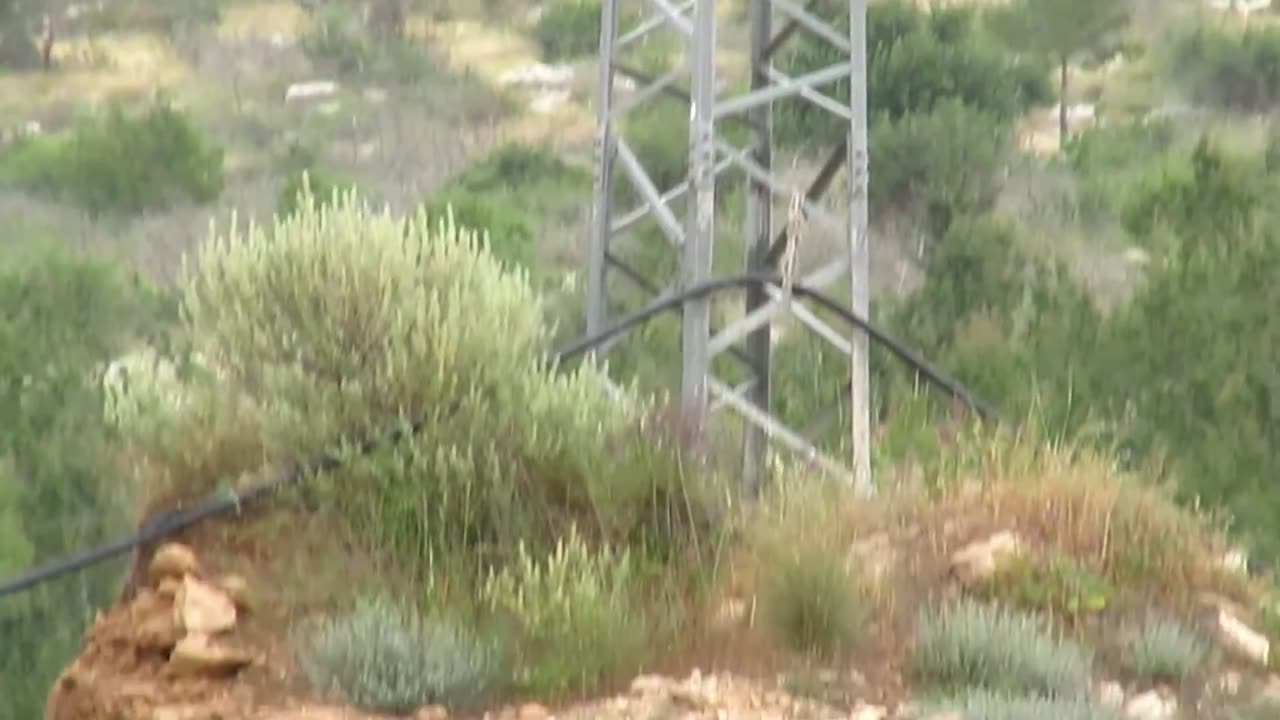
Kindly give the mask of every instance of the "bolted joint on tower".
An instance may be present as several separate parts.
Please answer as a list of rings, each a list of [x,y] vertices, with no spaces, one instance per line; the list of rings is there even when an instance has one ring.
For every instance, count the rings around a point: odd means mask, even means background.
[[[690,298],[681,306],[681,406],[687,420],[697,429],[728,408],[743,419],[744,479],[751,491],[762,484],[770,441],[806,456],[832,471],[850,476],[859,490],[871,490],[868,339],[864,331],[839,332],[789,292],[792,282],[829,292],[842,281],[849,291],[849,308],[860,317],[869,317],[868,170],[866,84],[866,0],[847,0],[847,25],[819,18],[812,12],[817,0],[749,0],[749,88],[733,93],[716,75],[729,53],[719,46],[717,27],[731,0],[604,0],[602,5],[596,162],[592,220],[587,251],[587,333],[603,330],[629,290],[651,303],[712,279],[717,220],[729,213],[743,218],[745,255],[729,273],[784,273],[779,283],[749,288],[739,314],[715,326],[711,297]],[[771,413],[771,356],[778,323],[787,318],[831,344],[850,360],[851,457],[847,463],[827,456],[797,431],[782,424]],[[783,178],[776,166],[773,117],[777,104],[801,102],[837,118],[846,131],[805,187]],[[627,121],[658,102],[679,109],[670,116],[688,127],[688,157],[681,178],[652,173],[659,158],[649,156]],[[794,78],[776,68],[775,59],[800,32],[831,45],[836,63]],[[644,66],[645,51],[663,36],[673,38],[683,62],[655,69]],[[746,207],[732,207],[717,198],[717,185],[746,180]],[[717,378],[712,364],[723,355],[745,371],[746,380],[734,386]],[[668,270],[654,277],[626,256],[629,251],[666,257]],[[831,240],[830,247],[802,248],[805,235],[814,230]],[[833,207],[828,193],[843,168],[849,177]],[[849,83],[849,100],[838,100],[828,92],[838,80]]]

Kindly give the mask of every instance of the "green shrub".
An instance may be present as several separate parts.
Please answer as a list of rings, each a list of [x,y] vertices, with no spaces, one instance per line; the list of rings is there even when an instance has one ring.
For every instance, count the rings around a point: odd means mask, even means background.
[[[421,617],[387,598],[375,596],[361,599],[352,612],[326,621],[305,636],[300,660],[311,683],[321,691],[338,691],[352,704],[377,712],[406,713],[428,704],[465,705],[481,698],[494,680],[496,665],[494,652],[478,640],[468,629],[454,621],[436,617]]]
[[[623,131],[625,138],[660,195],[670,190],[685,179],[689,172],[689,116],[687,107],[662,99],[634,108],[623,119]],[[722,203],[745,183],[741,170],[730,169],[718,175],[716,190],[717,204]],[[627,204],[624,209],[642,203],[642,196],[619,166],[616,173],[615,186]],[[725,122],[717,126],[717,134],[731,145],[741,148],[747,144],[747,134],[741,125]],[[683,222],[683,195],[681,200],[668,203],[676,217]]]
[[[132,481],[114,454],[113,437],[102,413],[104,369],[142,335],[159,330],[165,320],[166,300],[110,265],[53,252],[46,247],[19,258],[6,257],[0,267],[0,428],[0,562],[0,577],[7,578],[132,530]],[[110,561],[0,601],[0,670],[5,699],[0,705],[0,720],[19,720],[40,717],[54,680],[82,648],[83,636],[96,612],[113,601],[125,561]]]
[[[297,210],[299,201],[305,198],[322,205],[331,205],[340,195],[352,191],[355,187],[354,182],[338,175],[308,168],[291,171],[277,198],[276,215],[281,216],[290,215]],[[304,186],[308,189],[304,193]]]
[[[1208,645],[1198,634],[1177,622],[1164,620],[1147,622],[1136,631],[1130,639],[1129,648],[1130,661],[1135,672],[1145,679],[1163,682],[1178,682],[1186,679],[1200,668],[1208,656]]]
[[[545,5],[534,29],[534,37],[542,48],[544,59],[552,62],[592,55],[598,53],[601,33],[601,4],[599,0],[557,0]]]
[[[590,179],[587,173],[566,163],[549,147],[507,143],[494,150],[448,183],[426,201],[424,208],[430,218],[443,218],[450,208],[458,225],[476,231],[491,252],[511,266],[536,271],[540,269],[538,241],[557,228],[552,226],[557,217],[580,206],[582,193],[589,192]]]
[[[1120,710],[1099,705],[1085,698],[1062,698],[1022,697],[990,692],[969,692],[950,702],[936,703],[930,708],[940,713],[959,712],[961,717],[982,720],[1119,720],[1124,716]]]
[[[829,549],[801,543],[776,566],[772,566],[762,599],[762,607],[775,633],[794,650],[831,657],[850,650],[859,637],[868,616],[857,586],[857,579],[845,565],[845,559]]]
[[[942,101],[930,111],[906,113],[896,120],[877,122],[869,140],[873,148],[871,173],[876,179],[870,190],[870,198],[874,211],[908,210],[921,214],[936,237],[942,237],[956,217],[981,213],[991,208],[1001,187],[1000,177],[1006,158],[1009,139],[1007,129],[994,115],[964,105],[957,101]]]
[[[580,169],[569,165],[552,148],[545,146],[532,146],[516,142],[503,144],[475,163],[450,183],[450,187],[471,192],[481,193],[498,191],[529,192],[531,188],[544,185],[577,184],[589,179],[589,175]]]
[[[1085,649],[1073,643],[1055,641],[1044,624],[1033,615],[963,599],[953,605],[924,611],[918,625],[914,662],[917,676],[929,685],[955,691],[968,688],[1027,695],[1067,698],[1079,697],[1088,687],[1091,660]]]
[[[1248,112],[1264,112],[1280,104],[1280,29],[1267,25],[1252,25],[1240,33],[1199,23],[1195,29],[1178,40],[1174,49],[1173,74],[1188,90],[1195,101],[1227,109]]]
[[[1236,231],[1244,228],[1263,197],[1256,172],[1227,158],[1206,136],[1202,136],[1188,159],[1173,163],[1149,177],[1132,191],[1124,210],[1124,227],[1138,239],[1150,239],[1157,228],[1167,228],[1187,236]]]
[[[384,437],[398,423],[417,423],[417,430],[395,445],[379,444],[317,480],[316,498],[340,512],[374,551],[394,558],[404,573],[424,581],[443,566],[464,575],[506,565],[520,541],[536,556],[550,551],[571,525],[592,518],[592,539],[627,547],[649,558],[685,558],[719,528],[720,497],[710,492],[714,478],[683,460],[679,447],[648,420],[649,406],[629,393],[614,401],[605,389],[602,372],[589,362],[569,372],[546,366],[548,336],[541,304],[527,280],[478,247],[477,237],[444,219],[400,218],[347,195],[329,208],[307,204],[272,226],[236,227],[202,247],[183,278],[184,330],[208,371],[182,378],[182,389],[197,400],[160,414],[150,410],[121,418],[121,428],[150,462],[173,469],[173,457],[185,457],[187,492],[202,493],[221,479],[208,473],[213,458],[244,455],[208,435],[224,405],[236,408],[236,427],[250,427],[260,448],[252,462],[315,456]],[[169,428],[190,428],[183,453],[170,452]]]
[[[460,191],[447,191],[433,197],[424,208],[428,217],[438,220],[451,214],[453,222],[460,227],[477,233],[482,244],[496,257],[513,267],[530,269],[536,262],[534,221],[529,214],[493,195],[484,195]]]
[[[489,578],[482,591],[492,611],[512,616],[518,625],[521,650],[515,680],[519,687],[537,693],[592,690],[601,681],[638,668],[655,628],[648,627],[639,600],[637,577],[629,553],[590,549],[573,529],[547,558],[535,558],[522,544],[513,565]]]
[[[1167,160],[1176,139],[1174,126],[1171,122],[1152,120],[1108,123],[1084,129],[1071,135],[1064,147],[1063,158],[1073,171],[1076,179],[1076,206],[1079,217],[1083,222],[1103,227],[1120,217],[1126,196],[1137,181]]]
[[[1104,610],[1109,604],[1116,591],[1107,579],[1083,566],[1070,556],[1055,554],[1047,562],[1031,558],[1022,558],[1001,569],[991,581],[988,592],[999,600],[1034,611],[1049,611],[1072,619]]]
[[[67,135],[33,138],[20,144],[0,158],[0,179],[79,206],[94,215],[131,215],[165,207],[182,199],[202,204],[216,199],[223,188],[222,151],[208,144],[185,114],[162,102],[134,117],[116,105],[104,120],[83,122]]]
[[[925,11],[904,0],[893,0],[868,6],[868,106],[889,120],[911,113],[928,113],[942,101],[954,101],[987,112],[1006,122],[1028,108],[1054,97],[1046,65],[1002,52],[977,26],[971,9],[948,7]],[[777,108],[776,133],[781,142],[792,144],[835,141],[842,138],[847,128],[827,112],[804,104],[788,104]],[[794,77],[826,68],[843,60],[825,40],[804,36],[791,40],[779,56],[779,69]],[[847,28],[847,5],[833,0],[822,0],[813,11],[822,18],[834,19],[837,31]],[[848,99],[848,81],[840,81],[821,88],[824,93],[843,101]]]

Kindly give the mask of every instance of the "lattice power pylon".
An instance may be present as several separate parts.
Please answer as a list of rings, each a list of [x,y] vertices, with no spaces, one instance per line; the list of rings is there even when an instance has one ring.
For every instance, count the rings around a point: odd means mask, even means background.
[[[747,179],[745,272],[788,271],[797,247],[788,223],[798,215],[839,239],[836,251],[818,265],[798,273],[793,282],[826,291],[842,281],[848,284],[851,311],[868,318],[869,246],[867,224],[866,0],[848,0],[848,31],[812,14],[813,0],[750,0],[749,90],[727,93],[717,79],[717,67],[730,53],[718,42],[718,11],[726,10],[734,0],[603,0],[594,204],[587,258],[587,331],[591,335],[608,325],[612,286],[621,279],[645,289],[652,301],[710,279],[718,213],[744,210],[717,206],[717,181],[741,172]],[[791,296],[789,279],[747,292],[745,314],[723,327],[713,328],[710,298],[689,299],[682,305],[681,392],[683,413],[700,429],[714,410],[733,409],[745,419],[744,476],[753,489],[759,485],[770,438],[839,472],[850,474],[859,490],[870,491],[870,408],[867,334],[837,330]],[[772,338],[777,321],[789,316],[839,349],[851,360],[852,465],[825,456],[797,431],[784,426],[771,413],[770,373]],[[776,170],[772,119],[775,103],[804,102],[837,117],[849,130],[807,187],[790,186]],[[648,103],[676,102],[688,109],[688,175],[670,187],[659,187],[646,167],[650,162],[629,139],[626,117]],[[647,278],[616,252],[623,242],[646,239],[627,236],[640,222],[654,221],[678,259],[676,277]],[[774,67],[774,57],[798,31],[830,43],[839,62],[799,77],[789,77]],[[629,59],[658,32],[671,33],[683,46],[685,63],[663,73],[644,73]],[[711,374],[711,359],[728,351],[749,369],[749,380],[733,388]],[[821,201],[843,166],[849,169],[837,211]],[[849,102],[837,100],[823,89],[841,79],[850,82]],[[746,127],[747,144],[732,144],[721,128]]]

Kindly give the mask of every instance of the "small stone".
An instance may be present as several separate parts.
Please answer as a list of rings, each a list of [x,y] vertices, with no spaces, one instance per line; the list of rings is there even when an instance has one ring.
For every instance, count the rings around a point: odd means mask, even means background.
[[[1269,659],[1269,640],[1242,622],[1225,608],[1218,608],[1217,625],[1219,641],[1234,653],[1261,666],[1267,667]]]
[[[1095,690],[1096,699],[1099,704],[1105,707],[1118,709],[1123,706],[1125,699],[1125,693],[1123,688],[1119,683],[1112,681],[1106,681],[1098,684]]]
[[[238,608],[246,609],[250,607],[248,582],[242,576],[235,574],[223,575],[215,585],[226,594]]]
[[[536,703],[526,703],[519,708],[517,715],[518,720],[545,720],[551,717],[549,710],[543,705]]]
[[[178,642],[169,658],[169,667],[172,672],[181,675],[221,675],[233,673],[250,664],[253,659],[247,654],[212,642],[207,634],[193,633],[187,635]]]
[[[166,577],[157,584],[157,592],[162,596],[166,597],[172,601],[176,596],[182,585],[182,581],[176,577]]]
[[[1177,701],[1171,697],[1165,698],[1155,691],[1148,691],[1133,698],[1125,704],[1123,712],[1125,717],[1130,720],[1171,720],[1175,717],[1177,710]]]
[[[887,708],[877,705],[870,705],[860,702],[855,707],[849,716],[849,720],[884,720],[888,714]]]
[[[152,559],[149,568],[151,580],[157,584],[165,578],[179,578],[191,574],[199,574],[199,564],[194,552],[190,547],[180,543],[167,543],[157,550]]]
[[[1280,703],[1280,675],[1271,675],[1268,679],[1267,683],[1261,692],[1260,698],[1266,701]]]
[[[447,720],[449,716],[448,710],[444,706],[438,705],[429,705],[421,708],[414,714],[414,720]]]
[[[986,580],[994,575],[1002,561],[1020,551],[1022,544],[1019,538],[1011,531],[1002,531],[982,541],[972,543],[951,555],[951,572],[966,586],[971,586]]]
[[[1242,678],[1239,672],[1232,670],[1228,670],[1219,677],[1217,685],[1218,690],[1224,694],[1233,696],[1239,693],[1242,681]]]
[[[190,633],[213,635],[233,628],[238,620],[235,604],[227,594],[214,587],[191,576],[185,576],[175,599],[175,621],[180,630]]]
[[[641,675],[634,678],[631,684],[630,689],[631,693],[637,695],[646,695],[669,694],[672,684],[669,680],[657,675]]]

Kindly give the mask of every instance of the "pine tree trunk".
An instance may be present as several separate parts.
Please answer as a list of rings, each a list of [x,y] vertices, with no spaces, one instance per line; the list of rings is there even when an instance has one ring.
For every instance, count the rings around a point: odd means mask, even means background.
[[[1060,60],[1059,68],[1060,72],[1059,93],[1059,144],[1060,148],[1065,147],[1069,136],[1068,117],[1067,95],[1068,85],[1068,58],[1064,55]]]

